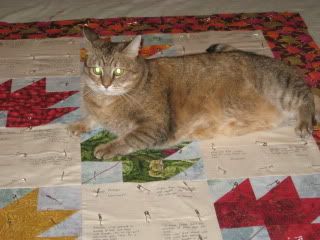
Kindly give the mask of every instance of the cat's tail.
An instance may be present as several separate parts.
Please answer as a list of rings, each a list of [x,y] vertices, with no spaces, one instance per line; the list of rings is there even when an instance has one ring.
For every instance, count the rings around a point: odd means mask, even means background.
[[[314,98],[315,108],[315,119],[318,124],[320,124],[320,89],[316,88],[312,88],[311,90],[313,94]]]
[[[233,51],[237,50],[237,49],[227,44],[223,44],[219,43],[220,44],[214,44],[210,46],[206,49],[206,52],[210,53],[214,53],[225,52]]]

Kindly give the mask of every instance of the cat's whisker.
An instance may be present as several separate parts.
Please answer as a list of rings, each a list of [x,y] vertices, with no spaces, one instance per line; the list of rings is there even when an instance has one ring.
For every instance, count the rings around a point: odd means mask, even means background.
[[[94,94],[95,97],[100,98],[101,96],[97,94],[93,91],[91,89],[89,90],[85,90],[88,91],[81,96],[83,97],[88,96]]]

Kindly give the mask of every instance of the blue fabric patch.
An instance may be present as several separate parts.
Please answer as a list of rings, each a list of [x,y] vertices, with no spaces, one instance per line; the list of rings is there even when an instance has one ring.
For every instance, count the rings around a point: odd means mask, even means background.
[[[248,227],[238,228],[222,229],[222,234],[223,240],[270,240],[269,235],[265,227],[261,226],[262,227],[259,226],[255,227]]]
[[[86,162],[82,162],[82,183],[85,184],[95,184],[106,183],[123,182],[122,167],[122,162],[102,162],[88,161],[90,162],[84,161]]]

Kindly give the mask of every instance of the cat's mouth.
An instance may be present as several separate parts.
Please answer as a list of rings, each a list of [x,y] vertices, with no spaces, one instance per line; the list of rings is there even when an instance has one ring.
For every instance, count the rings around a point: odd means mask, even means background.
[[[105,93],[106,95],[117,96],[125,95],[126,93],[127,92],[123,89],[118,87],[115,87],[111,85],[110,87],[109,85],[108,89],[107,87]]]

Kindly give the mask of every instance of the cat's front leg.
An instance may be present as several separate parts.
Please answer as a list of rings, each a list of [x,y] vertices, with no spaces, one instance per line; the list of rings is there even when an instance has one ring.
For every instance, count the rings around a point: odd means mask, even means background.
[[[73,135],[79,136],[83,133],[87,132],[93,129],[97,124],[96,122],[92,117],[88,116],[80,120],[70,124],[69,126],[68,124],[68,131]]]
[[[132,132],[123,137],[106,144],[101,144],[96,147],[94,151],[94,154],[97,159],[105,159],[103,160],[109,159],[117,155],[123,155],[139,150],[145,149],[160,144],[164,143],[167,139],[167,132],[165,127],[161,127],[161,124],[157,124],[153,123],[155,124],[150,124],[142,126],[138,128]]]

